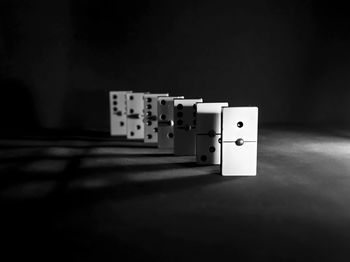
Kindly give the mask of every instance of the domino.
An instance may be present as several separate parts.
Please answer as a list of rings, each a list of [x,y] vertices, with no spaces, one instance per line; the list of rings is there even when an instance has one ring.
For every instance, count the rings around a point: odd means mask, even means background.
[[[203,102],[202,98],[198,99],[174,99],[174,152],[175,155],[195,155],[196,149],[196,138],[195,134],[196,124],[196,103]]]
[[[157,105],[158,111],[158,148],[162,148],[166,149],[167,148],[169,149],[174,148],[174,99],[182,99],[185,97],[181,96],[176,96],[178,97],[158,97]]]
[[[143,120],[144,114],[143,112],[144,108],[144,102],[143,97],[145,93],[137,92],[139,93],[127,93],[126,95],[126,99],[127,121],[127,139],[132,139],[130,140],[139,139],[144,139],[144,124]]]
[[[109,92],[110,116],[110,132],[111,136],[126,136],[127,134],[126,121],[126,95],[127,93],[131,93],[133,91],[111,91]]]
[[[221,121],[222,107],[229,107],[227,102],[222,103],[197,103],[197,116],[196,139],[196,160],[198,164],[209,164],[218,165],[220,164],[221,150]]]
[[[225,107],[222,112],[222,146],[221,150],[222,154],[221,161],[221,174],[224,176],[256,176],[257,166],[257,151],[258,129],[258,107]]]
[[[145,123],[144,132],[144,142],[147,143],[157,143],[158,141],[158,103],[157,98],[160,96],[166,97],[170,94],[145,94],[144,97],[144,125]]]

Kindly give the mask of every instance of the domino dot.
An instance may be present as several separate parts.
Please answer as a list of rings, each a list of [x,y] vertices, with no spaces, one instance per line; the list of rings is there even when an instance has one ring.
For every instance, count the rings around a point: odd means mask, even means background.
[[[166,101],[165,100],[161,100],[160,104],[161,102],[161,105],[165,105],[166,103]]]
[[[152,98],[147,98],[147,102],[151,102],[152,100]]]
[[[117,99],[117,95],[113,95],[113,99]]]
[[[177,117],[183,117],[183,112],[178,112],[177,115]]]
[[[130,132],[130,135],[133,136],[134,136],[134,132]]]
[[[135,112],[134,111],[133,109],[130,109],[130,112],[131,114]]]
[[[182,104],[178,104],[177,107],[178,110],[182,110],[183,109],[183,105]]]
[[[167,115],[164,114],[160,115],[160,119],[163,120],[167,119],[166,118],[166,116]]]
[[[153,106],[149,104],[146,106],[147,109],[151,109],[152,107]]]
[[[237,123],[237,127],[240,128],[244,127],[243,126],[243,121],[242,123],[241,121]]]
[[[148,134],[147,137],[148,139],[152,139],[152,135],[150,134]]]
[[[181,120],[177,120],[177,125],[179,125],[179,126],[183,124],[183,121],[180,119]]]
[[[129,99],[132,100],[135,98],[132,96],[130,96]]]
[[[116,111],[117,111],[117,107],[114,107],[113,110]]]
[[[146,114],[147,116],[151,116],[152,114],[151,110],[150,112],[149,110]]]
[[[124,122],[120,122],[120,126],[124,126]]]
[[[242,146],[244,144],[244,140],[240,138],[241,139],[237,139],[235,142],[236,145],[238,146]]]
[[[114,100],[113,105],[117,105],[117,101],[115,101]]]
[[[173,138],[174,136],[174,134],[172,133],[168,133],[167,137],[168,135],[168,138]]]
[[[138,130],[142,128],[140,127],[142,126],[138,125],[136,126]]]
[[[119,110],[117,113],[118,116],[121,116],[122,114],[121,110],[120,112]]]
[[[153,132],[158,132],[158,128],[153,128]]]
[[[200,159],[201,159],[202,162],[205,162],[207,160],[207,156],[206,155],[202,155]]]
[[[214,151],[215,153],[215,149],[216,150],[214,146],[210,146],[209,148],[209,152],[213,153]]]
[[[151,121],[147,121],[146,123],[148,126],[152,125],[152,122]]]
[[[217,133],[213,130],[210,130],[208,133],[209,138],[210,137],[214,137],[216,134]]]

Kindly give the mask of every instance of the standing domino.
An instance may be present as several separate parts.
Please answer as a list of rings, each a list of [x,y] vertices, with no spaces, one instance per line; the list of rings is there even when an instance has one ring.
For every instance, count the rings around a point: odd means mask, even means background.
[[[195,155],[196,153],[195,133],[196,123],[196,103],[203,102],[203,99],[174,99],[174,125],[175,123],[174,132],[175,137],[174,142],[174,155]]]
[[[110,117],[110,134],[113,136],[125,136],[127,135],[126,120],[126,95],[127,93],[131,93],[133,91],[111,91],[110,93],[109,91]]]
[[[174,148],[174,99],[182,99],[185,97],[181,96],[177,96],[179,97],[158,97],[158,147],[161,148]]]
[[[127,105],[127,139],[144,139],[144,125],[143,118],[144,102],[143,97],[145,93],[129,93],[126,95]]]
[[[144,97],[144,122],[145,126],[144,131],[145,131],[144,138],[146,143],[157,143],[158,141],[158,115],[157,100],[159,96],[168,96],[168,94],[145,94]]]
[[[196,144],[196,160],[198,164],[213,164],[218,165],[220,164],[221,146],[220,142],[221,136],[221,121],[222,107],[228,107],[227,101],[222,103],[197,103],[197,111]]]
[[[257,169],[257,155],[258,111],[258,107],[225,107],[222,112],[222,146],[221,169],[221,174],[224,176],[255,176]]]

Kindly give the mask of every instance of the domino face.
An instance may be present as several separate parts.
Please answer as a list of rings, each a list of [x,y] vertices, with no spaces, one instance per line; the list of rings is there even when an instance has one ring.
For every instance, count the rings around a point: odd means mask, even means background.
[[[143,114],[144,106],[144,101],[143,99],[144,93],[129,93],[126,95],[126,99],[127,121],[127,139],[144,139],[144,125],[143,118],[144,112]]]
[[[224,176],[255,176],[257,168],[257,149],[258,127],[258,107],[225,107],[222,112],[222,145],[221,174]]]
[[[174,99],[182,99],[185,97],[181,96],[177,96],[179,97],[158,97],[158,102],[157,100],[158,108],[158,147],[161,148],[174,148]]]
[[[145,94],[144,97],[144,129],[145,134],[144,135],[144,142],[147,143],[157,143],[158,141],[158,97],[161,96],[166,97],[169,95],[167,94]]]
[[[196,119],[197,121],[196,113],[196,103],[203,102],[201,98],[199,99],[174,99],[174,152],[175,155],[196,155]]]
[[[220,141],[221,137],[221,122],[222,108],[228,106],[227,102],[223,103],[197,103],[197,121],[196,144],[196,160],[198,164],[213,164],[220,165],[221,147]]]
[[[111,91],[109,93],[110,115],[110,132],[111,136],[125,136],[127,135],[126,120],[126,95],[127,93],[131,93],[133,91]]]
[[[216,135],[212,136],[206,135],[197,135],[196,138],[196,160],[198,164],[207,165],[209,164],[216,165],[220,164],[221,154],[221,145],[220,143],[221,135]]]

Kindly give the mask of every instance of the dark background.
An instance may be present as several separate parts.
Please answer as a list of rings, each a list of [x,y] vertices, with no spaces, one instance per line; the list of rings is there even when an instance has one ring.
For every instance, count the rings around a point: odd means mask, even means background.
[[[350,124],[349,90],[350,78],[350,20],[347,6],[338,1],[327,3],[316,1],[269,1],[265,0],[231,1],[128,1],[0,0],[0,128],[24,130],[37,128],[82,129],[109,131],[108,90],[123,90],[163,92],[190,97],[202,97],[207,101],[228,101],[232,106],[255,105],[260,108],[260,123],[325,124]]]
[[[243,1],[138,1],[0,0],[0,207],[1,257],[10,257],[15,261],[101,261],[105,258],[115,261],[290,261],[348,261],[350,256],[350,131],[337,126],[350,124],[350,73],[350,17],[347,5],[340,2],[247,0]],[[232,106],[247,105],[259,106],[260,124],[268,124],[259,129],[257,177],[219,177],[219,166],[198,166],[193,156],[173,156],[172,152],[144,146],[142,142],[123,141],[108,137],[109,124],[108,95],[109,90],[125,90],[163,92],[190,97],[202,97],[207,101],[228,101]],[[59,136],[44,136],[52,131]],[[268,126],[275,123],[282,126]]]

